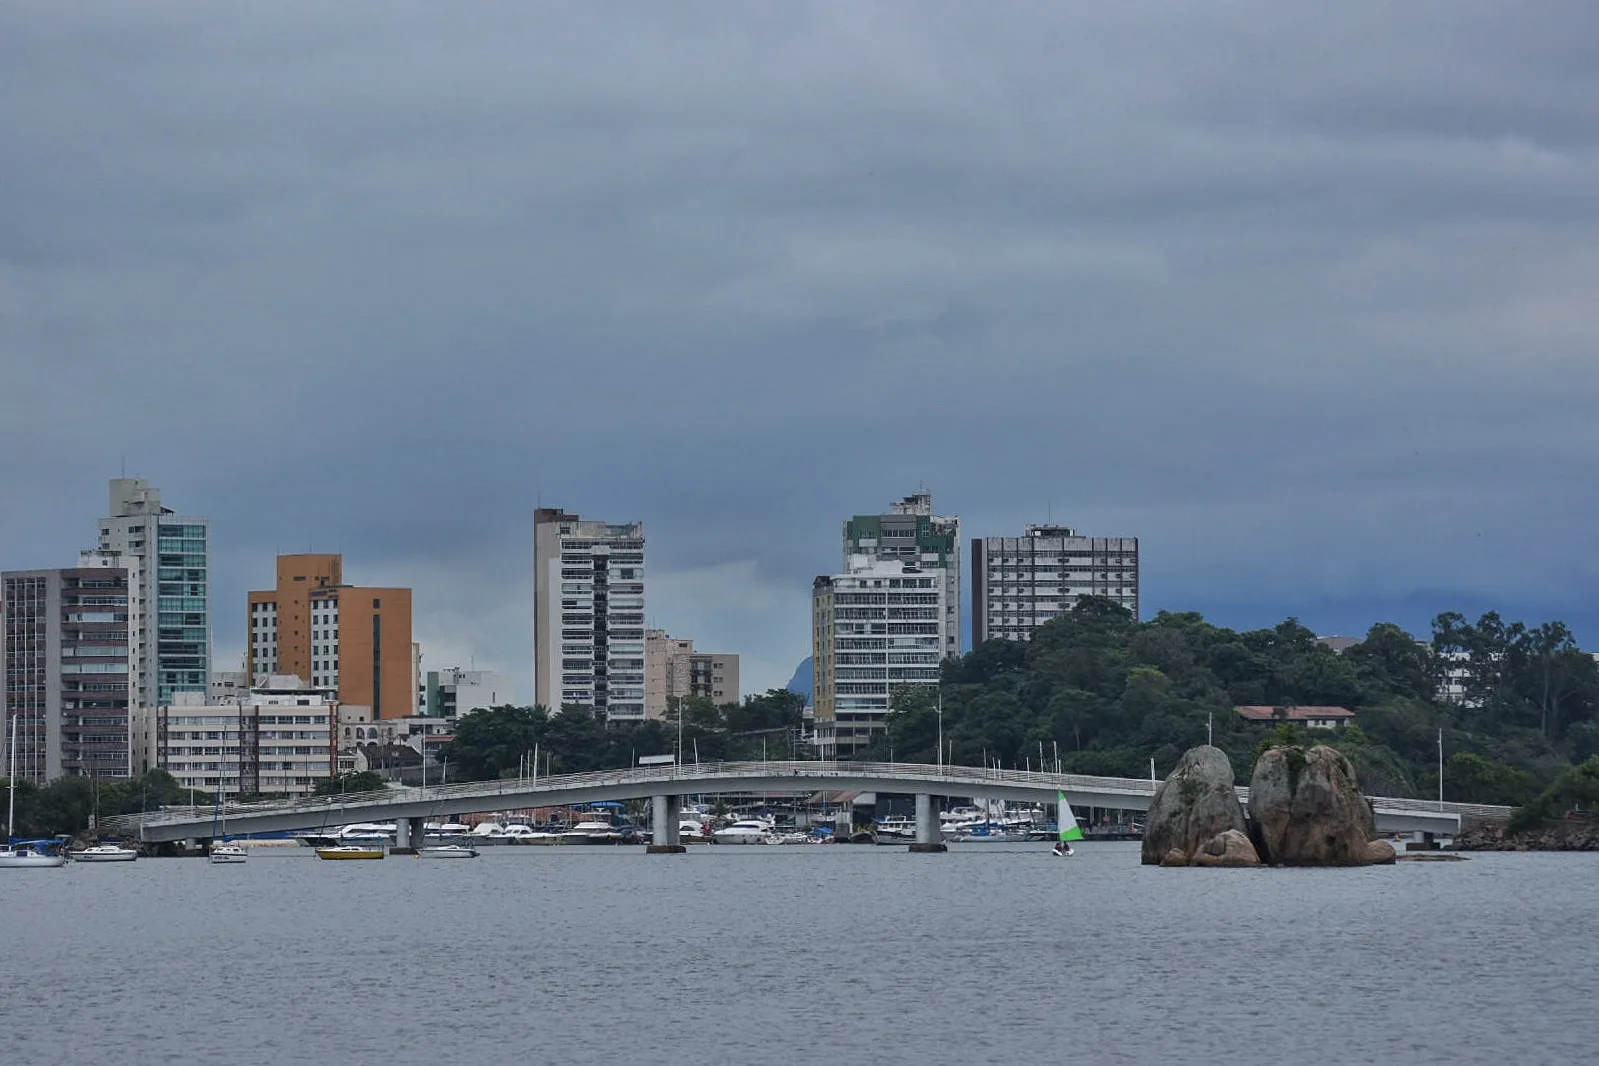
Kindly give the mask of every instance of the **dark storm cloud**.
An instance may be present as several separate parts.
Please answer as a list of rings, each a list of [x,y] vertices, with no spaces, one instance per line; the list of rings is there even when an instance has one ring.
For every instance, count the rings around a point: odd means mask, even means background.
[[[414,584],[430,666],[467,656],[527,674],[531,511],[536,502],[648,524],[653,622],[748,656],[747,681],[778,684],[806,651],[808,578],[837,566],[838,522],[925,483],[973,536],[1013,531],[1050,513],[1087,531],[1144,537],[1148,606],[1226,610],[1230,621],[1321,610],[1329,625],[1411,604],[1419,590],[1562,609],[1597,580],[1587,547],[1596,438],[1599,149],[1590,110],[1599,91],[1598,18],[1588,5],[1453,3],[1296,8],[1292,5],[471,5],[387,4],[34,6],[12,12],[0,37],[0,402],[3,566],[52,565],[88,538],[120,462],[218,523],[218,649],[237,647],[243,589],[269,582],[274,550],[340,549],[354,581]]]

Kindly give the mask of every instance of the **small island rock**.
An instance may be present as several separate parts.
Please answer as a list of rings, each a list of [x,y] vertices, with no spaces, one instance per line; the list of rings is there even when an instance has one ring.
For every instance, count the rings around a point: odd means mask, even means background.
[[[1157,789],[1150,804],[1142,844],[1142,863],[1167,865],[1168,852],[1177,851],[1185,856],[1185,866],[1207,841],[1232,829],[1248,836],[1245,815],[1235,790],[1233,770],[1225,752],[1205,744],[1186,751],[1172,772]]]
[[[1306,750],[1296,747],[1274,747],[1263,753],[1255,764],[1248,807],[1264,852],[1261,857],[1272,865],[1357,866],[1373,862],[1367,846],[1372,833],[1373,814],[1356,781],[1355,771],[1347,758],[1333,748],[1319,745]]]

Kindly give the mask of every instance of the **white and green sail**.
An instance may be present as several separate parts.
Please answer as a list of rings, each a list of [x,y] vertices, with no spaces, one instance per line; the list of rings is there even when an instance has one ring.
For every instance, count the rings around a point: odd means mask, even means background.
[[[1084,839],[1084,835],[1075,818],[1065,795],[1064,791],[1058,793],[1058,818],[1059,838],[1061,842],[1078,841]]]

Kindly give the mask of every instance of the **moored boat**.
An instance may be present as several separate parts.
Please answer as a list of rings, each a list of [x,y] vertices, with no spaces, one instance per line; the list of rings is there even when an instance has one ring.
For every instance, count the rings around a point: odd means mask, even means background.
[[[385,850],[380,846],[368,846],[352,844],[346,844],[329,847],[320,847],[316,849],[316,853],[320,859],[339,860],[360,860],[381,859],[385,858]]]
[[[754,819],[747,819],[733,822],[726,826],[713,832],[712,839],[716,844],[760,844],[769,843],[773,836],[773,827],[766,822]]]
[[[236,843],[229,843],[225,842],[215,844],[210,848],[208,859],[211,864],[219,864],[242,863],[247,860],[247,853],[243,846]]]
[[[100,844],[68,854],[71,859],[78,862],[129,862],[138,859],[138,852],[133,849],[125,848],[112,844]]]
[[[443,859],[470,858],[478,857],[480,853],[476,848],[459,844],[447,844],[421,848],[419,853],[421,857]]]
[[[16,734],[15,724],[7,723],[6,734],[9,739],[9,764],[7,772],[8,788],[7,845],[0,849],[0,869],[13,868],[53,868],[66,866],[67,856],[60,853],[59,841],[15,841]]]

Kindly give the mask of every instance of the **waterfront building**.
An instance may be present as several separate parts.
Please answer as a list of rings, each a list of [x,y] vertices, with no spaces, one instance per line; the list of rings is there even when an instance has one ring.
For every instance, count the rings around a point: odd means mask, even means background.
[[[858,555],[851,558],[844,574],[817,577],[813,583],[812,616],[814,679],[814,737],[822,757],[847,759],[859,756],[877,734],[884,731],[893,693],[903,685],[937,685],[948,642],[947,582],[940,569],[923,569],[916,561],[884,560]]]
[[[466,670],[455,667],[426,673],[422,715],[433,718],[450,718],[476,710],[511,704],[514,700],[513,684],[510,678],[492,671]]]
[[[275,589],[248,593],[246,672],[255,684],[268,675],[294,675],[307,680],[310,689],[336,695],[338,702],[372,707],[375,718],[404,717],[414,713],[416,685],[413,674],[412,593],[409,588],[382,588],[348,585],[343,580],[342,554],[297,554],[277,556]]]
[[[846,569],[850,567],[850,560],[857,557],[914,565],[923,571],[936,572],[943,584],[944,617],[941,624],[942,652],[946,657],[958,656],[962,653],[961,602],[961,550],[959,517],[934,515],[931,494],[923,491],[905,497],[891,504],[888,514],[852,516],[843,526],[843,556]]]
[[[555,712],[581,706],[609,720],[642,720],[645,716],[644,554],[645,538],[642,522],[616,524],[590,520],[553,508],[539,508],[535,514],[534,642],[535,701]]]
[[[170,703],[141,712],[148,722],[137,730],[148,746],[145,756],[149,764],[168,770],[181,786],[229,796],[298,796],[310,794],[317,783],[336,774],[338,701],[306,685],[301,678],[290,675],[267,675],[242,695],[214,704],[205,693],[178,692]]]
[[[682,698],[706,698],[718,705],[740,702],[739,655],[696,651],[693,639],[676,638],[661,629],[646,629],[645,634],[645,668],[646,718],[661,719]]]
[[[0,659],[6,744],[15,730],[17,776],[42,783],[67,774],[107,778],[126,777],[135,771],[129,714],[145,681],[140,671],[147,661],[137,620],[143,613],[143,583],[139,557],[110,551],[81,552],[77,567],[7,572],[0,576]]]
[[[133,618],[144,660],[137,669],[142,690],[130,694],[134,706],[152,706],[168,701],[176,691],[206,693],[210,663],[209,567],[211,540],[210,518],[179,514],[162,503],[161,491],[142,479],[118,478],[109,480],[109,514],[99,522],[98,548],[137,558],[141,585],[139,613]]]
[[[1137,537],[1082,537],[1069,527],[1050,525],[1030,525],[1022,537],[992,537],[976,539],[972,545],[973,645],[992,639],[1028,641],[1036,627],[1074,608],[1079,596],[1090,595],[1111,599],[1139,618],[1139,551]]]

